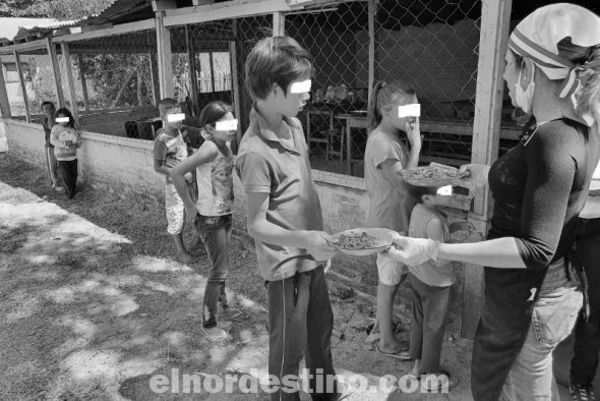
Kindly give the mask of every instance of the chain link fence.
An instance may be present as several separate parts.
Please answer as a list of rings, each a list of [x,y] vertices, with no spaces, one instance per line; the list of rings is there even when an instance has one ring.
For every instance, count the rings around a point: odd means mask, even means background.
[[[481,5],[477,0],[452,1],[416,0],[410,2],[353,0],[334,2],[285,14],[285,31],[309,51],[316,63],[311,100],[299,117],[305,127],[313,168],[358,176],[363,176],[363,161],[367,135],[367,111],[371,82],[402,80],[414,85],[422,106],[421,129],[424,139],[421,161],[427,163],[433,160],[456,165],[470,160],[475,100]],[[157,117],[156,104],[160,97],[157,58],[156,31],[150,30],[68,43],[68,49],[56,45],[65,104],[77,111],[82,127],[97,132],[151,139],[154,123],[141,126],[139,122]],[[202,107],[212,100],[222,100],[233,105],[241,122],[239,139],[247,126],[252,101],[245,87],[244,64],[250,50],[259,39],[273,34],[273,14],[170,27],[174,95],[189,116],[188,124],[195,125]],[[38,112],[41,101],[55,98],[52,66],[45,49],[23,55],[23,70],[31,113]],[[16,70],[3,54],[3,70],[14,116],[25,115],[22,91]],[[70,99],[66,65],[70,65],[75,100]],[[501,152],[513,144],[514,140],[501,135]]]
[[[220,100],[233,106],[237,117],[241,121],[239,138],[248,126],[248,117],[252,103],[244,85],[244,63],[250,50],[259,39],[272,34],[272,14],[242,18],[222,20],[171,28],[171,46],[173,58],[173,75],[176,99],[186,107],[190,119],[189,124],[196,125],[201,109],[211,101]]]
[[[0,59],[10,107],[11,115],[16,118],[22,119],[26,119],[26,101],[29,112],[33,120],[39,119],[41,112],[41,104],[45,101],[50,101],[56,104],[56,95],[54,75],[51,61],[46,49],[37,49],[18,52],[25,89],[26,96],[23,96],[23,91],[19,76],[16,60],[14,55],[1,55]]]
[[[433,160],[457,165],[470,160],[476,88],[481,5],[479,1],[443,2],[420,0],[401,2],[394,0],[379,0],[370,8],[368,1],[349,1],[286,14],[286,34],[298,40],[314,57],[316,70],[310,102],[302,117],[311,153],[311,160],[315,168],[359,176],[363,176],[363,161],[367,135],[367,113],[369,82],[402,80],[414,86],[422,106],[421,129],[424,139],[421,161],[427,163]]]
[[[155,107],[159,92],[157,57],[156,34],[154,30],[147,30],[120,35],[68,42],[67,47],[57,45],[57,54],[65,105],[78,113],[80,128],[105,134],[146,139],[153,139],[155,127],[154,120],[158,115]],[[74,101],[71,100],[66,63],[70,63],[74,95]]]
[[[71,59],[66,61],[58,46],[62,78],[66,83],[65,62],[71,61],[73,81],[76,90],[78,107],[83,110],[93,110],[114,109],[150,105],[154,104],[158,89],[156,54],[156,35],[154,30],[150,30],[120,35],[67,43]]]

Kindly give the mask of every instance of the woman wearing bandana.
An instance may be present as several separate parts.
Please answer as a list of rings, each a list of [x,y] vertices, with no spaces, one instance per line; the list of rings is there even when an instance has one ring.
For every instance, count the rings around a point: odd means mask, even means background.
[[[494,199],[494,209],[487,241],[463,244],[441,244],[431,240],[402,237],[397,238],[398,247],[388,251],[390,257],[411,265],[438,258],[485,266],[485,285],[483,310],[474,340],[471,387],[475,401],[506,401],[559,400],[558,392],[552,371],[552,351],[572,330],[585,299],[585,282],[577,255],[572,249],[581,224],[578,216],[586,201],[589,185],[600,154],[600,134],[597,129],[600,118],[600,17],[586,9],[572,4],[560,3],[539,8],[520,22],[510,36],[504,75],[513,104],[532,116],[520,143],[490,166],[464,165],[460,172],[470,175],[467,182],[474,186],[489,183]]]

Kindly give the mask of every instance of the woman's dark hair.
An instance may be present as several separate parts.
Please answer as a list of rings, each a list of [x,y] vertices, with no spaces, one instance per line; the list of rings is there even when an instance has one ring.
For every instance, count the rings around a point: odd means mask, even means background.
[[[73,116],[69,109],[64,107],[59,109],[55,112],[54,116],[55,120],[57,118],[61,115],[65,116],[69,118],[69,122],[67,125],[68,127],[73,128],[75,127],[75,121]]]
[[[391,104],[401,97],[408,95],[415,95],[416,91],[413,86],[403,81],[394,81],[388,84],[384,81],[379,81],[374,86],[368,113],[368,120],[370,129],[373,129],[381,122],[382,118],[381,110],[382,108]]]
[[[232,107],[223,101],[217,100],[218,101],[213,101],[207,104],[202,110],[199,117],[200,126],[203,128],[207,125],[213,125],[227,114],[227,113],[232,112]]]

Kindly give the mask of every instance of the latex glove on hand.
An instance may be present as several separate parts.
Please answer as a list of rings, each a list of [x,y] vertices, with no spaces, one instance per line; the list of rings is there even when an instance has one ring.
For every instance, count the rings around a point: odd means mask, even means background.
[[[402,237],[393,241],[396,246],[392,246],[387,252],[390,257],[397,261],[413,266],[421,264],[429,260],[437,261],[439,242],[430,239],[406,237]]]
[[[458,180],[456,184],[467,188],[470,190],[475,190],[484,187],[488,181],[488,177],[490,166],[482,164],[468,164],[460,167],[457,174]]]

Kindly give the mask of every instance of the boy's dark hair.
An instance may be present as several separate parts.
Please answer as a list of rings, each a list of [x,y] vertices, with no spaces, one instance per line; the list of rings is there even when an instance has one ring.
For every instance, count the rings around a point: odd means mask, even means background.
[[[418,186],[414,185],[404,182],[406,188],[409,195],[413,197],[417,203],[422,203],[423,201],[422,199],[423,195],[436,195],[439,188],[435,186],[431,187],[423,186]]]
[[[55,107],[54,103],[49,101],[45,101],[41,103],[42,104],[40,106],[43,110],[45,106],[50,106]]]
[[[261,39],[252,49],[245,63],[245,79],[246,87],[253,99],[266,99],[274,84],[278,85],[286,92],[291,82],[304,78],[308,79],[312,72],[312,59],[309,53],[295,40],[286,36],[277,36]]]
[[[162,98],[158,103],[158,108],[160,116],[163,117],[167,110],[174,108],[179,106],[178,102],[175,99],[171,98]]]
[[[202,110],[199,117],[200,125],[203,129],[207,125],[215,123],[227,114],[227,113],[232,112],[232,107],[223,101],[217,100],[218,101],[213,101],[207,104]]]
[[[72,114],[68,108],[59,108],[54,114],[55,119],[59,117],[61,114],[69,118],[69,122],[67,126],[71,128],[74,128],[75,122],[74,118]]]

